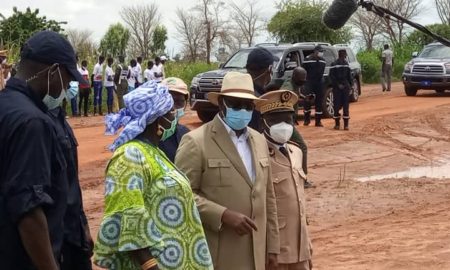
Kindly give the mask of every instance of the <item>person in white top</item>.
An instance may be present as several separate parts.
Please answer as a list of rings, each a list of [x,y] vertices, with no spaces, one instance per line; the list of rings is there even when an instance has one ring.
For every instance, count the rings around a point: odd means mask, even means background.
[[[99,56],[98,61],[98,62],[94,67],[93,74],[92,72],[91,79],[92,83],[93,81],[94,95],[94,115],[96,115],[97,111],[97,106],[98,108],[99,115],[103,115],[102,112],[102,92],[103,84],[102,86],[103,78],[103,63],[105,59],[104,56]]]
[[[150,81],[155,79],[154,75],[152,71],[153,65],[154,67],[154,62],[152,61],[148,61],[147,65],[147,69],[144,72],[144,78],[145,82]]]
[[[136,88],[140,86],[143,82],[142,69],[141,65],[142,61],[142,57],[137,57],[137,64],[136,62],[135,72],[137,75],[136,80],[137,78],[137,83]]]
[[[130,66],[128,68],[130,71],[130,75],[128,79],[128,92],[129,92],[133,91],[136,87],[137,72],[136,74],[135,69],[135,68],[137,64],[136,60],[134,59],[133,58],[130,62]]]
[[[161,82],[165,77],[164,71],[164,67],[161,61],[160,57],[156,57],[155,59],[155,63],[152,69],[154,75],[157,82]]]
[[[114,61],[111,57],[107,59],[107,66],[105,70],[105,77],[104,84],[107,91],[107,104],[108,114],[114,113],[113,112],[114,90],[115,89],[114,78],[115,73],[112,68],[112,65]]]
[[[81,68],[79,70],[80,73],[85,81],[85,82],[79,84],[79,101],[78,108],[81,116],[82,106],[84,110],[84,116],[86,117],[88,116],[88,112],[89,96],[91,91],[91,87],[89,83],[89,72],[87,68],[87,61],[83,60],[81,64]]]
[[[382,53],[382,88],[383,92],[387,91],[391,91],[391,83],[392,69],[394,62],[393,51],[390,49],[388,44],[384,44],[384,50]]]

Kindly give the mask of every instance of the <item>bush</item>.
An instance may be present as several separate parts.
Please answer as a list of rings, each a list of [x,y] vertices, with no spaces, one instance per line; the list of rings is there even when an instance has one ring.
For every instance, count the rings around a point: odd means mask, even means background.
[[[218,68],[218,64],[213,63],[209,65],[203,62],[194,63],[180,62],[166,62],[166,65],[164,66],[166,77],[177,77],[181,79],[189,86],[192,80],[197,74],[216,69]]]

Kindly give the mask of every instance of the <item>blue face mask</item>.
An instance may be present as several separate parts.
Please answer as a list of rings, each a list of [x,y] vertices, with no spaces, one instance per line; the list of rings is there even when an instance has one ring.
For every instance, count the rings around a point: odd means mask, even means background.
[[[233,109],[229,108],[225,105],[226,109],[226,115],[224,118],[225,123],[231,128],[234,130],[242,130],[246,128],[250,122],[252,118],[253,111],[248,111],[244,109],[238,110],[237,111]]]
[[[185,112],[183,108],[179,109],[176,110],[175,118],[178,119],[179,119],[185,115]]]

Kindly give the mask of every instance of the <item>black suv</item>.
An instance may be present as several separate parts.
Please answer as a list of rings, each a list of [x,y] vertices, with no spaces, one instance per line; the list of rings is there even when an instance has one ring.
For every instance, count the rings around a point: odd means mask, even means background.
[[[450,48],[440,43],[431,43],[426,46],[419,55],[417,52],[413,53],[413,59],[405,65],[403,76],[403,80],[406,96],[416,96],[418,89],[430,90],[434,90],[438,93],[442,93],[446,90],[450,90]]]
[[[361,72],[361,68],[352,50],[346,45],[337,45],[333,46],[327,43],[321,43],[309,42],[307,43],[285,44],[260,44],[253,47],[241,49],[232,56],[225,63],[220,65],[220,69],[199,74],[191,81],[191,95],[190,104],[192,109],[197,111],[198,117],[204,122],[208,122],[214,117],[218,110],[218,108],[209,102],[207,98],[208,93],[213,92],[219,92],[221,88],[223,78],[228,72],[233,71],[246,72],[245,67],[249,53],[257,47],[263,46],[271,52],[278,60],[274,62],[272,83],[280,87],[286,80],[290,80],[292,76],[292,71],[297,67],[301,65],[305,58],[313,52],[315,46],[319,44],[324,48],[324,58],[327,64],[324,76],[326,87],[325,98],[323,104],[323,109],[326,117],[331,117],[334,111],[333,106],[333,97],[331,85],[328,75],[330,65],[338,58],[338,49],[346,49],[354,78],[354,90],[351,94],[351,101],[357,101],[361,93],[361,85],[362,79]]]

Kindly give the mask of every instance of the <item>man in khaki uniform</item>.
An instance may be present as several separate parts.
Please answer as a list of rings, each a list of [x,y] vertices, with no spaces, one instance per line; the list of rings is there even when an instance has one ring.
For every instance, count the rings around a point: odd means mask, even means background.
[[[306,218],[305,197],[303,183],[305,176],[302,166],[302,151],[296,144],[289,142],[293,132],[294,126],[294,106],[297,102],[298,98],[293,92],[286,90],[278,90],[266,94],[260,97],[265,101],[258,103],[258,109],[262,115],[262,121],[261,125],[264,130],[264,134],[268,142],[271,159],[272,177],[276,196],[279,228],[280,236],[280,254],[278,258],[279,265],[278,270],[308,270],[312,269],[311,257],[312,250],[307,228]]]
[[[275,196],[271,179],[270,158],[267,143],[263,135],[247,126],[250,121],[255,106],[255,102],[259,100],[254,94],[253,83],[250,75],[236,72],[230,72],[224,78],[221,93],[210,93],[208,97],[211,102],[219,107],[219,112],[212,121],[193,131],[184,135],[180,143],[175,160],[176,166],[187,175],[191,182],[192,189],[196,195],[196,200],[207,239],[215,270],[254,270],[277,269],[277,255],[279,251],[279,240]]]

